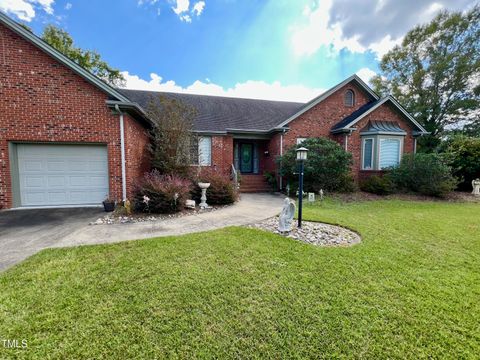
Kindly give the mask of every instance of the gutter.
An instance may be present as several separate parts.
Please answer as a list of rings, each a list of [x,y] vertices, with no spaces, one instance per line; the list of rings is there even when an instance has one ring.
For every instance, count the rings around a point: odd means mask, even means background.
[[[126,181],[126,164],[125,147],[124,124],[124,117],[123,113],[120,109],[118,104],[115,105],[115,109],[119,114],[120,131],[121,149],[121,161],[122,183],[122,199],[124,203],[127,200]]]

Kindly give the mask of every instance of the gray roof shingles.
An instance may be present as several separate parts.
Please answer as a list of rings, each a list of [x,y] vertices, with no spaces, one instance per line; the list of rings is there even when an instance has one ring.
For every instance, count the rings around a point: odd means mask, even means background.
[[[151,99],[158,99],[158,95],[162,95],[169,98],[178,100],[197,109],[198,114],[194,122],[194,130],[199,131],[225,132],[228,129],[239,129],[252,131],[256,130],[261,131],[268,131],[278,125],[301,109],[305,104],[301,103],[224,97],[186,94],[137,90],[118,89],[118,90],[132,101],[137,103],[146,110]]]
[[[333,131],[338,130],[339,130],[345,127],[357,118],[366,112],[373,107],[379,102],[382,100],[380,99],[376,101],[372,101],[362,106],[351,114],[343,119],[335,125],[332,129]]]

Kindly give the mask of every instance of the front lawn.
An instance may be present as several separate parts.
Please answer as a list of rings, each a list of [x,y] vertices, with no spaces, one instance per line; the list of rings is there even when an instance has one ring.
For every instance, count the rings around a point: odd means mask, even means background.
[[[364,242],[351,248],[320,248],[252,229],[232,228],[206,233],[109,245],[47,250],[0,275],[0,357],[78,359],[86,358],[141,359],[170,357],[191,358],[401,358],[476,358],[480,352],[480,204],[473,204],[390,200],[351,203],[329,202],[305,207],[305,219],[342,224],[361,233]],[[27,339],[27,349],[3,349],[2,339]]]

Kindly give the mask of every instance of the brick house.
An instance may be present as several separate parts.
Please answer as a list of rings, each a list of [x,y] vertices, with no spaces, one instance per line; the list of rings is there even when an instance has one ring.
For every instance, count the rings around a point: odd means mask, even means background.
[[[0,208],[98,205],[107,196],[119,200],[131,197],[133,184],[150,167],[148,155],[149,134],[152,124],[145,114],[146,103],[157,93],[113,88],[80,67],[5,15],[0,14]],[[242,175],[242,191],[259,191],[267,189],[263,176],[264,171],[276,172],[276,158],[289,147],[301,142],[304,138],[324,136],[336,141],[353,154],[354,164],[352,171],[356,179],[398,163],[402,153],[415,151],[416,138],[427,132],[392,97],[380,98],[360,79],[354,75],[306,104],[285,102],[182,94],[161,93],[165,96],[178,99],[196,108],[195,130],[200,136],[198,144],[198,166],[211,166],[229,175],[234,170]]]

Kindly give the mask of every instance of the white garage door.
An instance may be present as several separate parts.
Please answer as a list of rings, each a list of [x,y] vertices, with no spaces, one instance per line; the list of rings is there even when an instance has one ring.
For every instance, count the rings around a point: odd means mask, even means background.
[[[56,145],[34,144],[17,144],[17,151],[19,178],[19,187],[22,206],[50,206],[73,205],[98,205],[104,200],[108,193],[108,158],[106,146],[86,145]]]

